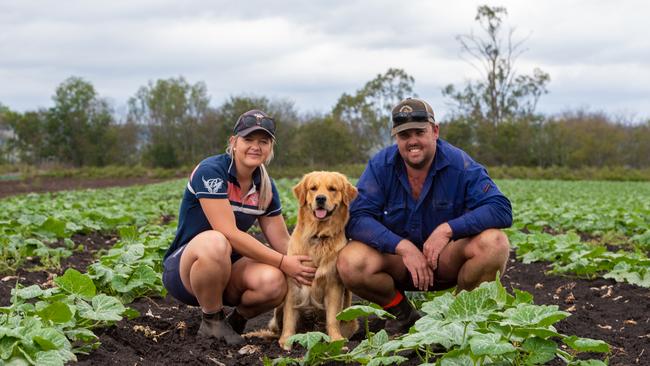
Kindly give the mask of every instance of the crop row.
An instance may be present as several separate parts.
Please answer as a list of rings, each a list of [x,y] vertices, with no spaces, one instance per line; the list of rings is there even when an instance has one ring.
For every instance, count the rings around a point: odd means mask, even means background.
[[[498,184],[512,201],[515,218],[513,228],[508,231],[508,235],[519,259],[526,263],[542,261],[552,262],[552,273],[564,273],[577,275],[586,278],[603,277],[650,288],[650,259],[647,254],[650,249],[650,184],[643,182],[575,182],[553,181],[503,181]],[[578,233],[586,238],[581,238]]]
[[[584,181],[580,182],[509,180],[497,182],[499,186],[512,201],[514,212],[514,228],[540,231],[549,228],[555,231],[565,231],[572,230],[597,236],[604,236],[608,234],[616,234],[630,238],[635,237],[650,247],[650,182],[606,182]]]
[[[40,194],[31,194],[0,200],[0,273],[12,273],[30,257],[38,257],[45,267],[58,268],[61,258],[71,255],[73,250],[81,250],[70,239],[73,234],[86,234],[92,232],[111,233],[124,226],[140,227],[159,219],[163,216],[177,214],[183,182],[174,181],[154,185],[123,188],[72,191]]]
[[[54,279],[54,287],[43,287],[36,285],[22,287],[19,283],[12,293],[11,305],[0,308],[0,363],[20,365],[62,365],[66,362],[76,360],[76,354],[86,354],[100,345],[92,329],[108,326],[126,316],[131,317],[138,316],[138,312],[125,306],[136,298],[146,296],[163,296],[165,292],[161,280],[161,260],[175,232],[173,225],[145,225],[137,230],[133,227],[124,227],[120,232],[122,239],[102,257],[88,268],[88,273],[81,273],[73,269],[66,270],[64,274]]]

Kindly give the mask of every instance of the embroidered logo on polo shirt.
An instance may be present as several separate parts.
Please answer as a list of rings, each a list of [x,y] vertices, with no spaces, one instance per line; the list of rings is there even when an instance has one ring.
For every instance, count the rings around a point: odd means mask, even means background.
[[[202,175],[202,180],[206,189],[208,190],[208,192],[213,194],[218,193],[218,192],[223,184],[223,180],[221,178],[217,178],[205,180],[203,176]]]

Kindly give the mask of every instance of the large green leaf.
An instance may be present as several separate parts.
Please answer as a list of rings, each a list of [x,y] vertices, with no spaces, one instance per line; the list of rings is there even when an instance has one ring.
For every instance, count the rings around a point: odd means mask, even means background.
[[[77,305],[79,316],[89,319],[103,321],[118,321],[122,319],[121,313],[126,309],[117,298],[103,294],[100,294],[92,298],[92,306],[83,301],[78,302]]]
[[[496,302],[490,297],[491,291],[486,288],[479,288],[470,292],[462,291],[456,298],[453,303],[449,306],[449,310],[446,315],[446,319],[451,321],[472,322],[485,321],[491,313],[498,308]]]
[[[601,340],[597,340],[586,338],[582,338],[575,336],[570,336],[563,339],[563,342],[569,346],[573,349],[580,352],[597,352],[606,353],[610,351],[609,345],[605,342]]]
[[[114,289],[119,292],[127,293],[137,288],[145,286],[149,287],[154,285],[160,276],[150,267],[146,265],[139,265],[128,277],[118,276],[113,277],[111,283]]]
[[[476,333],[470,338],[469,342],[470,348],[473,354],[478,356],[491,355],[500,355],[515,351],[516,349],[513,345],[506,341],[496,334],[488,334]]]
[[[414,346],[420,344],[424,345],[439,344],[449,350],[454,346],[459,345],[463,345],[464,341],[464,335],[471,334],[476,325],[470,323],[466,329],[464,324],[457,322],[452,323],[439,321],[428,317],[424,317],[417,321],[415,326],[417,331],[416,333],[407,335],[402,338],[402,342],[408,347]]]
[[[443,295],[435,297],[433,300],[423,303],[421,310],[426,313],[437,318],[442,319],[447,312],[452,303],[454,302],[455,298],[451,293],[445,292]]]
[[[367,365],[368,366],[373,366],[392,365],[396,365],[408,360],[406,357],[400,356],[388,356],[386,357],[377,357],[372,359]]]
[[[526,339],[532,336],[539,337],[539,338],[548,339],[554,337],[562,337],[553,327],[526,327],[518,326],[511,332],[515,335],[522,338],[522,339]]]
[[[39,285],[32,285],[27,287],[15,290],[15,295],[23,299],[30,299],[38,297],[42,295],[43,295],[44,292]]]
[[[64,334],[60,331],[56,329],[52,328],[45,328],[31,334],[33,341],[39,345],[43,350],[47,351],[51,350],[68,349],[70,348],[70,344]]]
[[[516,289],[514,289],[515,297],[514,301],[513,301],[512,305],[516,306],[517,304],[522,303],[532,304],[533,302],[533,298],[532,294],[528,293],[528,292]]]
[[[509,324],[523,326],[545,326],[553,324],[569,316],[570,313],[558,310],[558,305],[543,305],[539,306],[530,304],[519,304],[514,308],[507,309],[503,314],[506,319],[502,320],[502,324]]]
[[[5,361],[4,366],[29,366],[33,364],[31,363],[30,363],[26,357],[22,357],[21,355],[18,355],[14,356],[6,362]]]
[[[38,311],[39,316],[45,320],[51,321],[55,323],[64,323],[68,322],[72,318],[73,314],[68,305],[64,303],[60,302],[53,302],[42,309]]]
[[[328,335],[321,332],[308,332],[303,334],[297,334],[292,336],[287,340],[288,344],[298,343],[305,348],[308,349],[312,348],[315,344],[323,342],[327,343],[331,341]]]
[[[97,340],[98,338],[93,332],[88,329],[84,328],[75,328],[77,329],[66,330],[65,335],[72,341],[76,341],[91,342]]]
[[[501,283],[501,282],[498,276],[495,280],[496,281],[486,282],[483,283],[478,287],[488,289],[489,297],[495,301],[497,305],[497,307],[501,308],[507,304],[505,303],[512,303],[513,299],[511,295],[509,295]]]
[[[4,336],[0,336],[0,360],[6,360],[14,353],[14,349],[17,345],[21,343],[20,338],[14,337]]]
[[[55,278],[55,282],[59,287],[67,292],[85,299],[91,299],[96,293],[96,288],[91,278],[87,274],[82,274],[74,269],[70,268],[65,271],[63,276]]]
[[[549,361],[555,358],[555,353],[557,349],[557,344],[553,341],[536,337],[533,337],[526,339],[522,345],[522,349],[526,351],[528,354],[525,359],[525,363],[529,365],[534,364],[544,364]]]
[[[447,353],[440,358],[439,362],[440,366],[474,366],[476,363],[469,354],[468,350],[454,350]]]
[[[119,263],[132,264],[137,262],[144,254],[145,249],[143,244],[139,244],[129,245],[127,251],[123,252],[120,256],[117,262]]]
[[[320,360],[325,360],[332,356],[340,355],[345,341],[343,340],[338,340],[333,342],[325,343],[321,342],[313,344],[307,351],[303,357],[302,363],[306,365],[318,364]]]
[[[40,228],[40,229],[44,231],[52,234],[58,238],[64,238],[66,231],[66,223],[63,221],[50,216],[43,223]]]
[[[373,315],[383,319],[388,318],[394,319],[395,317],[393,315],[382,309],[377,308],[369,306],[361,305],[354,305],[345,309],[335,316],[338,320],[345,321],[349,321],[361,317],[367,317]]]
[[[63,366],[66,360],[58,352],[54,350],[49,351],[41,352],[36,353],[35,357],[35,361],[36,365],[51,366]]]

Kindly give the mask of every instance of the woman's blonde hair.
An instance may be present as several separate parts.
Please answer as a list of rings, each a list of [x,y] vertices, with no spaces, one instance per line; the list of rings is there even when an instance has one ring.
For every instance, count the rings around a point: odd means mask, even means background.
[[[272,161],[274,154],[273,148],[275,140],[272,137],[270,140],[271,150],[269,155],[265,161],[260,167],[260,187],[258,205],[258,209],[266,210],[271,203],[273,194],[271,180],[269,176],[265,165],[267,165]],[[226,149],[226,153],[234,160],[233,149],[236,145],[237,141],[240,136],[236,135],[235,134],[234,139],[229,139],[229,143]]]

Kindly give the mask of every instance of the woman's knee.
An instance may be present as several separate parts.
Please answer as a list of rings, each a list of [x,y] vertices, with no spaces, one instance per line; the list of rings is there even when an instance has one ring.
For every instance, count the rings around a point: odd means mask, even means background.
[[[275,306],[279,305],[283,300],[287,291],[287,284],[285,274],[280,270],[270,266],[262,271],[264,273],[260,273],[258,285],[258,289],[264,293],[270,303],[271,303]]]
[[[227,239],[222,233],[214,230],[209,230],[199,234],[192,240],[193,250],[197,256],[197,259],[205,259],[216,262],[220,262],[226,259],[229,261],[232,253],[232,248],[229,241]]]

